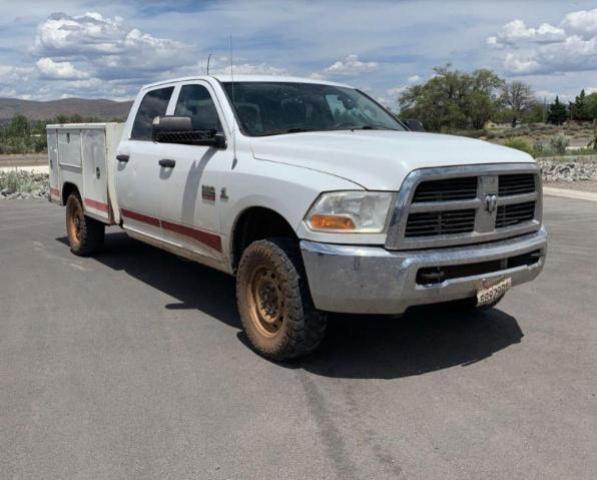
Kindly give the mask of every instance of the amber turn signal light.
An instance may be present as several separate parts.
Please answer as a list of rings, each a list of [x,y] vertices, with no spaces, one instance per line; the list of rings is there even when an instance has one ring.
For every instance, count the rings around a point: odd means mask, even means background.
[[[332,215],[319,214],[315,214],[310,217],[309,221],[311,228],[316,229],[341,230],[354,230],[355,226],[352,220],[348,217]]]

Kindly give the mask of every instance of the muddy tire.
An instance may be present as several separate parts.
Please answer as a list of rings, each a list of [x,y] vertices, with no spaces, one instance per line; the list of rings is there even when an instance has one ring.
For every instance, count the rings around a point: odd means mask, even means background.
[[[95,252],[103,245],[105,232],[105,225],[100,222],[85,215],[83,206],[80,198],[77,193],[71,193],[68,198],[66,204],[66,228],[71,251],[75,254],[81,256],[88,256]]]
[[[326,323],[326,316],[314,308],[310,297],[298,246],[292,240],[276,238],[252,242],[244,251],[238,267],[236,285],[237,304],[244,330],[254,348],[263,356],[278,361],[294,359],[311,353],[319,344],[325,335]]]

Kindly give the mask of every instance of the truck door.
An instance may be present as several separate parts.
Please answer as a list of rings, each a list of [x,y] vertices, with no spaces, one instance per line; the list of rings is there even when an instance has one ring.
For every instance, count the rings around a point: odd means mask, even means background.
[[[163,170],[161,189],[164,235],[170,243],[218,261],[222,256],[222,240],[219,234],[220,230],[218,204],[226,198],[221,189],[226,187],[223,180],[232,163],[233,155],[231,147],[226,149],[204,146],[177,144],[169,144],[167,158],[173,160],[173,166]],[[213,129],[219,132],[223,131],[220,108],[214,100],[216,96],[207,82],[196,81],[180,86],[173,114],[177,116],[189,116],[194,130],[206,130]]]
[[[106,133],[102,124],[101,128],[87,128],[82,131],[82,152],[84,196],[83,201],[87,214],[105,222],[109,222],[110,218],[110,213],[108,203],[107,178],[106,165]]]
[[[119,208],[124,228],[133,232],[159,240],[163,239],[161,220],[164,200],[161,196],[161,188],[164,172],[159,163],[162,159],[167,158],[170,145],[151,142],[152,120],[157,116],[165,116],[174,86],[150,89],[141,100],[131,128],[129,138],[124,138],[117,150],[117,163],[114,176]]]
[[[60,173],[58,162],[58,144],[57,129],[47,129],[47,143],[49,163],[49,169],[50,197],[50,201],[57,203],[61,203],[61,190]]]

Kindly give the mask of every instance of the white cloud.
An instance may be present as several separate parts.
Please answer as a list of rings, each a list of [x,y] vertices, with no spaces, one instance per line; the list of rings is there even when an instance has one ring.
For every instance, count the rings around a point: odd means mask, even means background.
[[[233,74],[264,75],[288,75],[288,71],[284,68],[277,67],[264,62],[255,64],[243,60],[240,63],[235,60],[233,67]],[[207,69],[207,60],[201,60],[193,65],[177,68],[167,74],[171,77],[174,76],[183,76],[202,75],[206,73]],[[210,74],[230,74],[231,68],[229,59],[226,57],[212,57],[210,61]]]
[[[187,64],[190,56],[190,46],[174,40],[155,37],[136,28],[128,28],[121,17],[108,18],[94,11],[80,16],[72,16],[62,13],[54,13],[39,25],[32,52],[43,60],[40,71],[49,78],[65,78],[72,74],[72,78],[85,78],[76,72],[85,71],[92,72],[93,76],[107,80],[115,78],[123,79],[144,77],[160,71],[166,70]],[[51,65],[47,60],[60,66]]]
[[[538,28],[527,27],[523,21],[518,19],[505,24],[495,36],[491,36],[486,39],[487,46],[502,49],[504,53],[502,59],[505,70],[516,75],[547,74],[568,72],[591,71],[597,70],[597,9],[589,11],[578,11],[567,14],[557,27],[547,23],[541,24]]]
[[[567,30],[584,36],[591,36],[597,34],[597,8],[589,11],[583,10],[569,13],[565,17],[561,25]]]
[[[407,84],[402,86],[399,86],[386,90],[386,94],[392,98],[396,98],[403,94],[408,88]]]
[[[75,68],[71,62],[55,62],[50,58],[45,57],[40,59],[35,63],[40,73],[40,77],[46,79],[58,79],[67,80],[88,78],[88,74]]]
[[[7,65],[0,65],[0,84],[5,86],[10,85],[15,85],[23,83],[29,81],[32,73],[33,73],[33,68],[25,67],[18,67]]]
[[[407,82],[411,84],[418,83],[420,80],[421,82],[421,77],[418,75],[413,75],[409,77],[408,76]]]
[[[364,62],[360,60],[356,54],[351,54],[337,61],[325,69],[326,73],[334,75],[350,75],[374,71],[380,66],[377,62]]]
[[[561,28],[556,27],[547,23],[543,23],[537,28],[527,27],[523,20],[517,19],[504,25],[497,36],[488,37],[487,42],[489,45],[500,46],[505,44],[510,45],[522,42],[548,43],[560,41],[565,38],[565,31]]]

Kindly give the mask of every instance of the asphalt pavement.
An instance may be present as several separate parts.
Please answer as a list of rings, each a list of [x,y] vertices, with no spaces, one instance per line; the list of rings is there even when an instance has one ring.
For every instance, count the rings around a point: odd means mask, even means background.
[[[327,338],[316,354],[300,362],[282,366],[262,359],[248,347],[236,314],[233,278],[132,240],[116,229],[109,229],[105,250],[94,258],[79,258],[70,254],[65,238],[64,209],[40,200],[0,201],[0,479],[339,479],[595,479],[597,468],[597,206],[591,201],[545,198],[545,219],[551,235],[547,266],[537,281],[513,289],[498,307],[484,314],[457,316],[438,309],[417,309],[402,318],[333,316]]]

